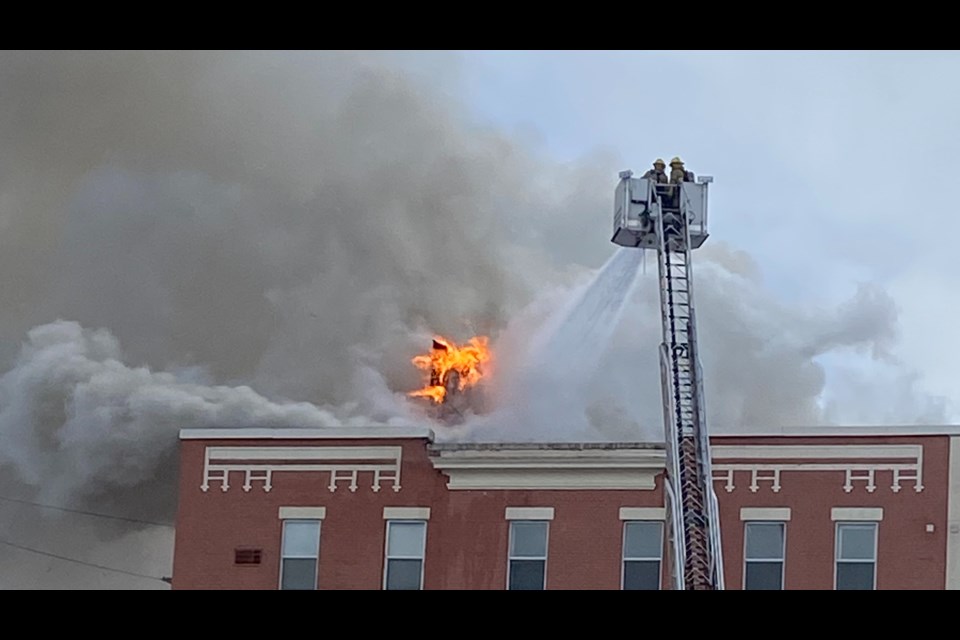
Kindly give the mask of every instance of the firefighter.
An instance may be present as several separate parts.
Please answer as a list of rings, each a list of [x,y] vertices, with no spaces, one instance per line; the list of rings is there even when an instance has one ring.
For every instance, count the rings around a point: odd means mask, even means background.
[[[675,209],[679,207],[679,189],[676,185],[682,182],[684,177],[683,164],[679,157],[674,157],[670,163],[671,170],[669,178],[669,187],[665,188],[664,192],[663,205],[669,209]]]
[[[667,184],[669,180],[665,172],[665,162],[659,158],[653,162],[653,169],[647,171],[642,177],[648,179],[650,179],[657,183]]]
[[[694,182],[694,173],[686,170],[685,169],[683,161],[678,157],[674,157],[670,163],[671,168],[670,179],[670,184],[679,184],[683,182]]]

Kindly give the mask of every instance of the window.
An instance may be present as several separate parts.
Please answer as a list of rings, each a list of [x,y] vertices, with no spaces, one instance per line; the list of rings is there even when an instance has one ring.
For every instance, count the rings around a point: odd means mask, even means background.
[[[836,590],[875,590],[877,523],[838,523],[836,535]]]
[[[426,526],[426,521],[404,521],[392,520],[387,522],[386,564],[384,580],[384,588],[388,590],[418,590],[422,589]]]
[[[659,590],[661,582],[661,557],[663,545],[662,536],[663,523],[648,521],[626,521],[624,525],[622,583],[623,590]]]
[[[785,537],[785,524],[781,522],[746,522],[745,527],[745,549],[744,590],[783,590]]]
[[[548,521],[531,521],[515,520],[510,522],[508,570],[508,590],[544,590],[547,553]]]
[[[284,590],[316,590],[320,534],[320,520],[283,520],[280,588]]]

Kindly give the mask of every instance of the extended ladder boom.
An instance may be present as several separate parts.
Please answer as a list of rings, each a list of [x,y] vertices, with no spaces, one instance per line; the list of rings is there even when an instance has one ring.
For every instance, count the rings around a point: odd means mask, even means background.
[[[651,248],[657,251],[663,340],[660,351],[667,466],[665,493],[668,514],[667,527],[671,554],[674,589],[723,589],[723,575],[717,503],[712,484],[710,448],[704,410],[702,375],[698,358],[691,264],[691,249],[699,247],[706,238],[706,184],[710,179],[701,178],[701,184],[663,185],[642,179],[632,179],[626,171],[618,187],[613,241],[624,246]]]
[[[697,352],[696,330],[690,254],[689,226],[682,211],[657,207],[662,214],[657,216],[658,256],[663,341],[661,348],[665,433],[668,451],[668,480],[671,486],[667,496],[672,517],[669,523],[674,557],[675,587],[690,589],[722,589],[719,556],[719,544],[715,546],[714,535],[718,529],[711,480],[709,447],[703,411],[702,379]]]

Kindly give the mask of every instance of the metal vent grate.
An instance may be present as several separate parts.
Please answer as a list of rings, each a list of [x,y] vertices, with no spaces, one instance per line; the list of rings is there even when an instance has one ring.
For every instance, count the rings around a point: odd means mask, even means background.
[[[235,550],[235,564],[240,565],[261,565],[262,549],[239,548]]]

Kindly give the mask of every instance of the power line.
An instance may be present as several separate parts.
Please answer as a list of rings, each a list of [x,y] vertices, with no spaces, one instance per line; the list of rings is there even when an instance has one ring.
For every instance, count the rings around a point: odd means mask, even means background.
[[[169,580],[165,578],[118,569],[75,559],[20,545],[6,540],[0,539],[0,543],[14,548],[44,556],[51,557],[60,560],[74,563],[98,569],[127,575],[135,577],[159,581],[169,584]]]
[[[0,500],[15,503],[48,509],[100,518],[110,519],[140,524],[170,528],[174,528],[174,525],[167,523],[163,523],[132,518],[99,513],[57,506],[0,496]]]

